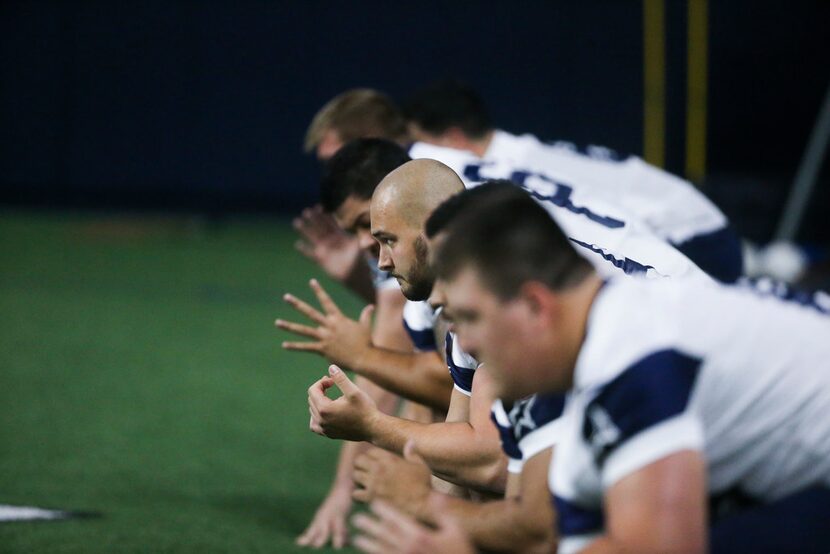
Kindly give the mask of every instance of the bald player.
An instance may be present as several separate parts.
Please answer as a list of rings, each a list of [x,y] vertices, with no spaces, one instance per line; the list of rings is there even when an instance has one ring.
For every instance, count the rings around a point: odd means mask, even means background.
[[[312,411],[311,430],[331,438],[366,441],[401,455],[405,443],[410,439],[435,475],[459,485],[485,491],[500,492],[504,490],[506,459],[501,455],[498,432],[489,419],[489,408],[492,401],[485,373],[475,379],[470,396],[453,389],[446,422],[430,424],[417,423],[386,415],[379,411],[368,396],[351,382],[339,368],[331,366],[331,375],[316,382],[309,390],[309,403]],[[425,301],[430,294],[434,278],[428,260],[429,247],[423,234],[423,225],[430,213],[447,198],[463,190],[463,184],[450,168],[431,160],[417,160],[405,164],[388,175],[376,189],[372,199],[372,234],[380,244],[379,267],[396,277],[405,296],[412,301]],[[325,390],[336,385],[343,393],[342,397],[332,401],[325,396]],[[391,360],[404,356],[395,353],[387,356]],[[448,362],[452,368],[453,362],[451,355]]]
[[[500,551],[550,552],[554,541],[550,501],[545,492],[548,465],[551,459],[564,399],[559,395],[540,395],[505,404],[498,401],[493,404],[493,415],[501,434],[503,447],[509,458],[506,498],[502,501],[474,504],[458,499],[448,499],[430,490],[416,462],[403,460],[377,451],[371,451],[356,461],[356,478],[360,486],[354,496],[359,500],[384,499],[431,525],[436,524],[434,507],[441,502],[455,515],[480,549]],[[471,210],[481,202],[499,204],[520,198],[527,202],[533,197],[541,204],[551,210],[550,215],[566,223],[571,233],[586,239],[603,237],[612,244],[609,233],[630,239],[621,227],[603,235],[597,233],[608,221],[583,211],[577,216],[571,211],[541,199],[508,182],[491,182],[454,196],[433,212],[426,224],[425,231],[433,248],[442,241],[443,226],[449,225],[458,213]],[[637,263],[614,252],[599,256],[572,238],[575,248],[583,250],[604,271],[620,273],[619,260],[626,259],[630,268],[639,267]],[[671,258],[658,250],[646,250],[632,240],[618,242],[625,252],[636,252],[651,256],[647,260],[666,272],[666,258]],[[473,382],[478,378],[474,366],[467,376],[455,373],[457,391],[463,393],[465,389],[465,377]],[[435,286],[430,301],[441,302],[441,286]],[[587,220],[591,226],[576,224],[575,217]],[[656,240],[657,247],[668,248],[662,241]],[[667,273],[676,276],[676,270]],[[645,234],[641,240],[648,242]]]
[[[403,403],[400,412],[404,418],[433,422],[435,416],[444,419],[452,385],[443,358],[433,349],[425,349],[406,360],[417,362],[404,367],[382,365],[354,366],[349,355],[362,359],[362,345],[371,345],[382,349],[412,352],[412,346],[401,323],[404,298],[396,281],[390,277],[376,285],[375,296],[374,327],[371,331],[368,318],[355,322],[347,318],[334,306],[321,286],[315,280],[312,286],[326,308],[322,314],[289,294],[286,299],[318,323],[315,329],[278,319],[277,326],[316,340],[311,343],[284,343],[285,348],[307,351],[311,349],[337,363],[365,370],[359,373],[356,383],[370,394],[384,412],[393,413],[397,398],[392,392],[399,393],[405,398],[416,398],[435,409],[434,413],[410,402]],[[404,150],[394,143],[378,139],[360,139],[341,149],[326,165],[321,184],[321,198],[326,212],[333,214],[330,225],[337,225],[349,233],[376,265],[378,245],[369,232],[369,206],[374,188],[387,173],[409,160]],[[363,443],[344,442],[331,488],[308,528],[297,540],[300,545],[318,547],[330,540],[336,549],[346,543],[346,518],[351,508],[352,470],[355,457],[366,447]],[[368,269],[364,261],[357,258],[354,262]],[[328,335],[334,335],[336,340],[325,340]]]

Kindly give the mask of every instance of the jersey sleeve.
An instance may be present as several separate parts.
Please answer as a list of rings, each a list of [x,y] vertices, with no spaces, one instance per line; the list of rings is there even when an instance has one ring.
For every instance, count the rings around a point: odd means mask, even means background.
[[[470,396],[474,374],[479,364],[472,356],[461,350],[453,333],[447,333],[446,340],[446,359],[448,367],[454,383],[454,388],[465,395]]]
[[[561,394],[534,395],[533,402],[528,407],[529,417],[533,424],[533,428],[524,433],[520,437],[518,445],[521,452],[523,461],[527,461],[542,451],[555,445],[559,440],[563,432],[561,418],[564,410],[565,396]]]
[[[700,369],[701,360],[673,349],[667,349],[651,353],[628,367],[614,379],[600,388],[596,394],[585,406],[582,435],[592,451],[595,462],[601,470],[603,485],[609,487],[623,477],[651,463],[678,451],[689,449],[700,450],[703,445],[702,425],[698,417],[687,407]]]
[[[502,402],[498,399],[494,401],[491,410],[491,418],[499,432],[502,448],[508,459],[508,472],[513,473],[520,473],[522,468],[522,452],[521,452],[513,431],[513,427]]]
[[[499,431],[504,452],[509,457],[508,470],[512,473],[521,473],[525,462],[537,454],[557,443],[562,433],[560,418],[564,409],[564,396],[556,394],[535,395],[511,404],[509,411],[501,400],[495,400],[492,409],[492,418]]]
[[[435,351],[437,347],[435,336],[434,323],[434,313],[426,302],[419,302],[407,301],[404,306],[403,315],[403,324],[406,331],[410,337],[416,350],[424,352]]]

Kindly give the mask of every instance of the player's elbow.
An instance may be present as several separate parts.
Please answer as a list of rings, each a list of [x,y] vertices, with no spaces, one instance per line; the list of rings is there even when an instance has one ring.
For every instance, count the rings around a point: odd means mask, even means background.
[[[471,474],[469,480],[474,483],[476,488],[484,492],[490,492],[503,494],[505,490],[507,481],[507,459],[499,451],[496,455],[488,455],[486,460],[471,470]]]

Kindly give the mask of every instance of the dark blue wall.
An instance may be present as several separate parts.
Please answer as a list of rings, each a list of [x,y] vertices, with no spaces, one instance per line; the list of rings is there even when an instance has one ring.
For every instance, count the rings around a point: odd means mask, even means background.
[[[349,87],[372,86],[399,97],[431,79],[449,76],[465,79],[481,90],[502,128],[553,138],[600,143],[638,154],[642,145],[642,10],[640,1],[588,0],[577,2],[295,2],[5,2],[0,5],[0,180],[3,202],[182,207],[213,210],[236,209],[294,210],[316,200],[316,162],[301,153],[302,135],[312,114],[329,98]],[[784,186],[794,170],[828,79],[830,49],[827,2],[757,2],[711,2],[710,171],[779,172]],[[670,166],[682,169],[685,48],[685,2],[668,1]]]

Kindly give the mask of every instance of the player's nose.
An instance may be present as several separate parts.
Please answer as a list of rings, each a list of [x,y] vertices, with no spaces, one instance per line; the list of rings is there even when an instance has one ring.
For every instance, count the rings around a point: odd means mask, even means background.
[[[379,252],[378,265],[379,269],[386,271],[391,271],[394,267],[391,256],[388,251],[388,248],[381,247]]]

